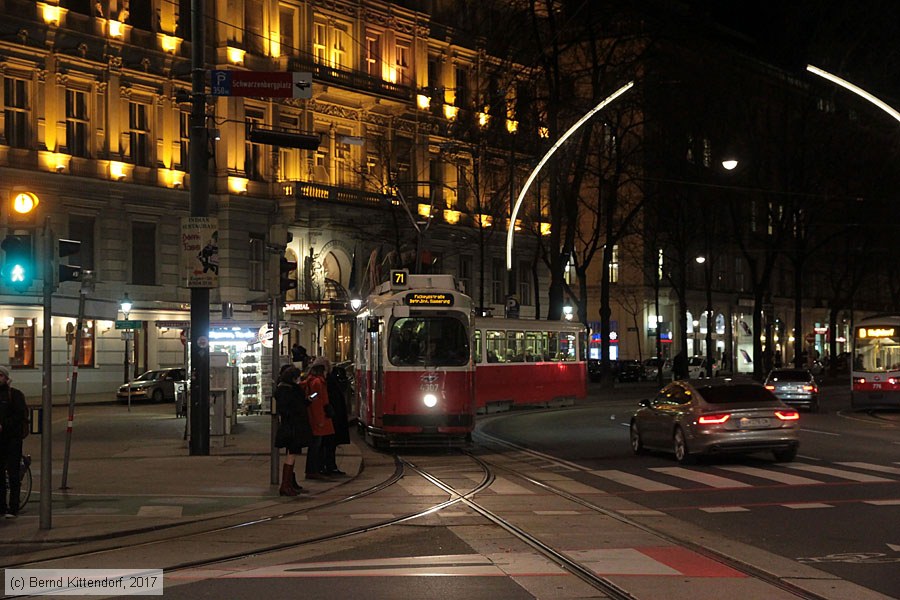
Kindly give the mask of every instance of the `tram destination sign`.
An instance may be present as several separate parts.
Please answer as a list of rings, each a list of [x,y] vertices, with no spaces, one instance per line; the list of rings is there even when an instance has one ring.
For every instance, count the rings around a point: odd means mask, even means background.
[[[405,296],[404,303],[410,306],[453,306],[454,302],[454,298],[452,294],[448,293],[410,293]]]

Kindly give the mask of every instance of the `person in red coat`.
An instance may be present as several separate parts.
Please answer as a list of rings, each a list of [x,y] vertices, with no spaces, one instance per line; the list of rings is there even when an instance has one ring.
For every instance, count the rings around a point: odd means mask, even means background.
[[[322,472],[325,468],[323,453],[323,438],[335,432],[332,421],[326,412],[326,406],[330,405],[325,374],[328,363],[324,357],[318,357],[313,361],[306,382],[307,399],[310,403],[308,407],[309,420],[312,428],[313,438],[308,450],[305,472],[306,479],[329,479]]]

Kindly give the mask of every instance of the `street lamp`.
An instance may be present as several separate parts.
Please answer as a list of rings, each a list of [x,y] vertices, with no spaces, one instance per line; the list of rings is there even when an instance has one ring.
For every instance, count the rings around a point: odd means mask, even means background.
[[[714,373],[713,365],[714,359],[713,336],[714,318],[712,302],[712,272],[713,265],[711,260],[707,265],[707,257],[702,255],[696,257],[695,260],[698,264],[704,265],[704,277],[706,301],[706,329],[705,340],[706,348],[707,376],[712,377]]]
[[[130,342],[132,331],[130,328],[125,328],[123,334],[125,339],[124,362],[124,383],[126,384],[128,393],[128,410],[130,411],[131,386],[129,385],[130,381]],[[124,317],[124,321],[128,321],[129,315],[133,307],[133,303],[126,292],[120,302],[120,309]]]
[[[573,319],[573,307],[570,305],[567,305],[563,306],[563,312],[565,320],[570,321]]]
[[[362,305],[362,301],[361,299],[357,297],[353,297],[350,301],[350,305],[351,309],[355,312],[359,310]]]

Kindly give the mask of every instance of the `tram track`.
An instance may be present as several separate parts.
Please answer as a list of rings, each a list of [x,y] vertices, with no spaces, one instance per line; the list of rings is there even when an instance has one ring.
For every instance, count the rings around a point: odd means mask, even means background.
[[[155,531],[138,534],[131,533],[116,537],[113,542],[95,545],[72,552],[49,551],[43,556],[37,553],[21,560],[4,564],[4,568],[56,568],[64,563],[67,568],[78,568],[78,562],[87,562],[84,567],[94,566],[105,559],[114,558],[116,562],[127,562],[130,556],[151,554],[160,548],[172,548],[178,544],[195,544],[201,539],[208,547],[215,546],[216,538],[232,536],[235,532],[248,533],[255,528],[268,527],[301,515],[319,515],[332,508],[371,496],[394,486],[407,474],[406,463],[394,456],[394,468],[390,475],[370,486],[339,498],[316,504],[285,510],[285,503],[272,507],[280,510],[246,519],[246,511],[167,527],[161,536]],[[363,534],[423,517],[458,503],[465,496],[473,495],[490,486],[494,479],[490,473],[483,473],[482,481],[471,489],[453,493],[448,499],[393,518],[373,520],[356,527],[343,528],[323,533],[243,547],[240,551],[218,554],[201,558],[185,558],[177,556],[177,552],[164,564],[153,565],[167,572],[171,572],[208,567],[232,561],[274,553]]]
[[[615,511],[604,508],[575,494],[521,472],[511,467],[498,464],[494,461],[475,457],[485,463],[488,468],[501,471],[555,496],[562,498],[589,510],[656,537],[662,542],[684,548],[754,579],[770,585],[799,598],[806,600],[832,600],[831,597],[821,595],[794,584],[743,561],[682,537],[678,537],[628,517]],[[630,595],[622,598],[632,598]]]

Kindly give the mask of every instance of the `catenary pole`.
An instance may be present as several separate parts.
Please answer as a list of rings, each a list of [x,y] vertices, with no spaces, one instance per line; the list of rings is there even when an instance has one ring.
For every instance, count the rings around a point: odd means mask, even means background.
[[[191,0],[192,52],[192,97],[190,121],[190,146],[189,153],[190,175],[190,217],[209,217],[208,146],[208,130],[206,124],[206,93],[204,0]],[[191,287],[190,363],[191,367],[191,420],[190,455],[209,455],[209,348],[208,344],[209,326],[209,288]]]

